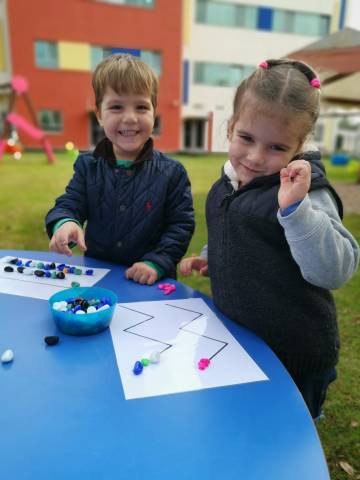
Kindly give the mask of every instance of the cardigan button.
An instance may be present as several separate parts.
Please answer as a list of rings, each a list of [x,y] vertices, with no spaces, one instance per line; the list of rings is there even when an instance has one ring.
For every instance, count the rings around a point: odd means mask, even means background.
[[[120,212],[124,212],[126,209],[126,205],[123,204],[119,206],[119,210]]]
[[[116,245],[117,245],[118,248],[121,248],[123,244],[121,241],[118,241]]]

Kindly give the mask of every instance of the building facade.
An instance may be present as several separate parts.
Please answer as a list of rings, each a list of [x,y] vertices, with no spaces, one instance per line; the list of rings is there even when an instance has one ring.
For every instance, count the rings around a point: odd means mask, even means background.
[[[157,147],[164,150],[178,150],[180,146],[179,130],[181,110],[181,72],[182,0],[93,0],[39,0],[28,2],[21,0],[0,0],[0,82],[3,86],[16,74],[26,78],[29,84],[29,94],[41,127],[46,131],[54,148],[63,148],[66,142],[71,141],[80,149],[87,149],[96,142],[100,134],[94,113],[94,101],[91,85],[91,74],[97,63],[113,52],[127,52],[139,56],[153,67],[160,79],[160,92],[154,137]],[[0,89],[0,109],[5,113],[7,108],[8,90]],[[38,142],[19,131],[22,143],[28,147],[38,147]],[[18,97],[16,111],[25,118],[28,114],[25,101]]]
[[[200,0],[184,0],[186,5],[184,18],[183,75],[182,149],[193,151],[225,151],[227,147],[227,122],[231,115],[232,101],[236,87],[262,60],[286,56],[289,52],[297,50],[329,34],[333,29],[337,29],[343,3],[336,0],[304,0],[300,3],[286,0]]]

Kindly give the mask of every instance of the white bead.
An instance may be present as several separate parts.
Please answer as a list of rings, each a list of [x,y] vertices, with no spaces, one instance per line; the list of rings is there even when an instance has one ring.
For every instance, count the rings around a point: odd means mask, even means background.
[[[61,306],[61,302],[54,302],[52,306],[53,310],[60,310]]]
[[[93,313],[97,311],[95,307],[94,306],[90,306],[87,308],[87,312],[85,313]]]
[[[98,311],[106,310],[106,309],[110,308],[109,305],[106,304],[104,305],[97,310]]]
[[[151,353],[149,357],[149,361],[152,363],[159,363],[160,359],[160,353],[158,351],[155,351],[151,352]]]
[[[79,310],[75,312],[77,315],[81,315],[86,313],[82,310]]]
[[[8,363],[12,361],[14,357],[14,355],[12,350],[8,349],[2,354],[1,358],[1,362],[4,363]]]
[[[21,272],[25,275],[32,275],[34,271],[33,269],[29,268],[24,268],[23,272]]]

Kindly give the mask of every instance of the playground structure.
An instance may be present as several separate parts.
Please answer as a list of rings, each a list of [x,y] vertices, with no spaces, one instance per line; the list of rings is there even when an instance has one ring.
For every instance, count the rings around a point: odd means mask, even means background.
[[[55,163],[55,158],[51,144],[45,133],[39,126],[36,114],[31,102],[28,92],[28,82],[23,76],[15,76],[10,83],[0,85],[0,89],[6,89],[10,87],[11,91],[8,111],[5,117],[3,133],[0,139],[0,163],[4,153],[13,153],[15,158],[19,158],[16,154],[22,151],[20,147],[16,145],[17,136],[17,132],[23,131],[33,139],[39,140],[50,164]],[[14,112],[16,100],[18,96],[23,96],[32,121],[31,123],[23,117]]]

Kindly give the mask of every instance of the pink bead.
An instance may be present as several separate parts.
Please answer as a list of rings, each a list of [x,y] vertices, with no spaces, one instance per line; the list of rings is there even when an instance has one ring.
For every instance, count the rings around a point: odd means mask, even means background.
[[[259,65],[260,68],[264,69],[268,69],[269,65],[268,66],[268,62],[264,61],[262,61]]]
[[[210,363],[210,359],[206,358],[201,358],[198,363],[198,367],[200,370],[204,370],[208,367]]]

